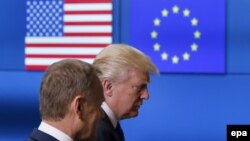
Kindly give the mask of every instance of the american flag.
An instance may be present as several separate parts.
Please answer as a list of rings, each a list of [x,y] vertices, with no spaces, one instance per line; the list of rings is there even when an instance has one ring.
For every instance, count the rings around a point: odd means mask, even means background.
[[[26,26],[27,30],[25,40],[25,66],[27,70],[44,70],[51,64],[65,58],[73,58],[82,60],[87,62],[92,63],[97,53],[109,44],[112,43],[112,0],[41,0],[30,0],[26,2],[27,7]]]

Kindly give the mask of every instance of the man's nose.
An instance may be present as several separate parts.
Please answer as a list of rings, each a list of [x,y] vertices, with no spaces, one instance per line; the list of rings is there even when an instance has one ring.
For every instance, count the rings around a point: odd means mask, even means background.
[[[140,98],[144,100],[148,100],[149,98],[149,94],[148,89],[145,89],[142,93]]]

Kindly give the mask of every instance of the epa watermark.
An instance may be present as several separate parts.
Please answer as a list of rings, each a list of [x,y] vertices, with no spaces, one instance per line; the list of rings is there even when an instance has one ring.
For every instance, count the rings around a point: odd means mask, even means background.
[[[250,141],[250,125],[227,125],[227,141]]]

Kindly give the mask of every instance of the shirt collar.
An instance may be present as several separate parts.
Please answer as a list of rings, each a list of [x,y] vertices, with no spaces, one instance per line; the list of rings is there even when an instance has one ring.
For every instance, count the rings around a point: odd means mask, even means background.
[[[107,104],[106,102],[103,102],[101,106],[101,107],[108,116],[114,128],[116,128],[118,121],[113,112]]]
[[[41,131],[42,131],[52,136],[58,140],[61,141],[73,141],[73,139],[63,132],[52,126],[42,121],[38,129]]]

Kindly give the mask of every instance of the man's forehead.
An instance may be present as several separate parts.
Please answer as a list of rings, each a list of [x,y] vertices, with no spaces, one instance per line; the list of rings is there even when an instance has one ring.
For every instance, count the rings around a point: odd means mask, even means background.
[[[150,82],[150,77],[148,72],[142,71],[138,69],[130,69],[128,72],[128,79],[131,81],[137,81],[139,83],[146,83]]]

